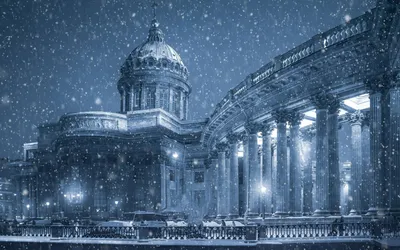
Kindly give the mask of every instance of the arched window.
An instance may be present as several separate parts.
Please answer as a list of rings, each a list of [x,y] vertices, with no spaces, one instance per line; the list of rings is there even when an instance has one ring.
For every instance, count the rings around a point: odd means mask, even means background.
[[[174,90],[173,93],[173,110],[174,114],[178,117],[180,117],[180,92]]]
[[[160,89],[159,95],[159,99],[160,107],[161,108],[167,111],[168,111],[169,107],[169,102],[168,89]]]
[[[146,88],[146,107],[147,109],[151,108],[155,108],[155,88]]]

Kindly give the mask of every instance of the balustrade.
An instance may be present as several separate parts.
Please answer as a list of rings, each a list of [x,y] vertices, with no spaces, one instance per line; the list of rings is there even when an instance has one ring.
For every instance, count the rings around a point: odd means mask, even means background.
[[[32,237],[88,238],[139,239],[142,237],[141,230],[144,230],[146,239],[180,240],[197,239],[220,240],[246,240],[247,234],[255,226],[196,226],[174,227],[110,227],[88,226],[41,226],[11,225],[0,230],[0,236],[11,236]],[[377,220],[353,222],[334,221],[332,222],[298,222],[282,221],[279,223],[268,223],[266,220],[265,224],[256,226],[258,237],[265,240],[272,239],[291,239],[344,237],[353,238],[394,238],[400,236],[400,230],[399,221],[394,219],[386,219],[384,220]],[[53,235],[55,227],[58,232],[57,236]]]

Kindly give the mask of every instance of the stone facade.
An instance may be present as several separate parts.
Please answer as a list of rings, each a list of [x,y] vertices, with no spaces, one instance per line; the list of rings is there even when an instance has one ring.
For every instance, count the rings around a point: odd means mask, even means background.
[[[138,210],[172,213],[183,212],[193,219],[200,219],[205,216],[223,218],[245,217],[254,220],[262,216],[296,216],[365,215],[377,216],[400,213],[400,144],[399,140],[400,80],[400,61],[397,57],[399,48],[397,31],[400,26],[400,7],[390,1],[380,1],[376,8],[344,24],[320,34],[273,60],[248,76],[225,96],[208,119],[200,121],[187,121],[189,95],[191,90],[188,80],[188,72],[177,52],[165,43],[163,34],[156,19],[152,21],[147,41],[133,51],[122,66],[118,88],[121,98],[121,113],[85,112],[63,115],[58,122],[39,125],[38,143],[26,144],[25,161],[5,164],[16,172],[11,175],[15,183],[15,200],[13,210],[17,216],[42,216],[49,213],[72,217],[108,217]],[[345,101],[360,95],[367,95],[369,106],[365,108],[350,107]]]

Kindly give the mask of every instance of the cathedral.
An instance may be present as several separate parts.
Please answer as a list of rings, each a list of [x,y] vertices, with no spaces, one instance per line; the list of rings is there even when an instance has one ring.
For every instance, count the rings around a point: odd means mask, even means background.
[[[375,8],[347,22],[317,35],[302,44],[279,56],[249,75],[226,94],[209,117],[203,120],[187,121],[191,89],[188,70],[177,52],[167,44],[155,15],[151,22],[147,40],[132,51],[122,65],[117,88],[120,95],[120,112],[82,112],[65,114],[53,123],[39,124],[37,142],[24,144],[24,161],[4,161],[0,174],[0,215],[6,218],[46,217],[51,216],[98,219],[123,218],[124,214],[136,211],[149,211],[167,214],[184,214],[192,219],[213,218],[245,218],[318,216],[380,216],[400,213],[400,69],[399,44],[400,10],[395,1],[378,0]]]

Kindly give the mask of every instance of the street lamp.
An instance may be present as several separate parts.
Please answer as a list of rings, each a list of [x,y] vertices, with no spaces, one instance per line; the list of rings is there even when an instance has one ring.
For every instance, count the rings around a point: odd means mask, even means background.
[[[267,188],[266,187],[262,185],[261,187],[262,201],[262,215],[263,213],[262,217],[264,221],[265,218],[265,195],[267,191]]]
[[[118,218],[118,207],[119,201],[117,200],[114,201],[115,205],[116,217],[117,220]]]
[[[179,156],[177,152],[174,152],[172,156],[174,159],[177,159]]]
[[[30,209],[29,211],[30,207],[30,204],[28,204],[26,205],[28,218],[30,217]]]
[[[50,202],[46,202],[46,213],[48,218],[50,218],[48,209],[49,209]]]

